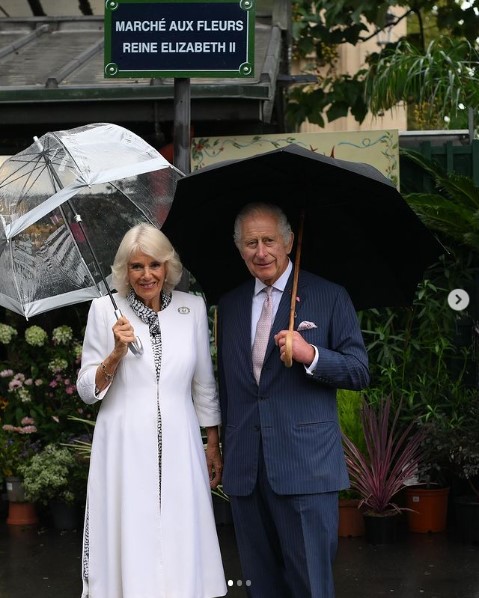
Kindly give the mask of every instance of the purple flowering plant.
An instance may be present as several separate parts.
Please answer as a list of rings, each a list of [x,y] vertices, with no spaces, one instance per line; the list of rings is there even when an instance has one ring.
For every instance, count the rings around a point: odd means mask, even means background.
[[[93,418],[91,410],[84,412],[84,405],[78,395],[75,383],[81,359],[81,342],[75,336],[71,327],[65,325],[54,328],[50,334],[40,326],[33,325],[20,332],[7,324],[0,323],[0,344],[6,357],[0,364],[0,424],[16,428],[21,427],[24,418],[31,418],[35,421],[37,437],[43,446],[52,443],[59,443],[71,441],[72,437],[78,434],[78,425],[69,416]]]

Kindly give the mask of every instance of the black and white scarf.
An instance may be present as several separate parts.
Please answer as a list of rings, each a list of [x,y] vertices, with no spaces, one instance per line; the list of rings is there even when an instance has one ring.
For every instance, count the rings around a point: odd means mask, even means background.
[[[143,322],[149,326],[149,331],[154,357],[157,386],[157,428],[159,471],[159,501],[161,510],[161,474],[162,452],[162,423],[160,406],[159,387],[159,383],[161,367],[162,349],[161,331],[157,312],[148,307],[140,300],[137,297],[132,288],[127,296],[127,301],[134,312]],[[172,297],[171,293],[160,292],[160,309],[163,310],[170,304]]]

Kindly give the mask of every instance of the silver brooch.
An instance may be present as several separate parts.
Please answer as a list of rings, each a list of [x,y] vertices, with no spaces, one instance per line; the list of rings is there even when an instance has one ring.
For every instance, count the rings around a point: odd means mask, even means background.
[[[183,306],[178,308],[178,312],[181,314],[186,314],[190,313],[190,308],[185,306]]]

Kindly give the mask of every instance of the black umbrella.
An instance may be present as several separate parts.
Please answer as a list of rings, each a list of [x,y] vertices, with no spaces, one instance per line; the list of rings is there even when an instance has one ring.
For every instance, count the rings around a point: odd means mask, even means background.
[[[288,216],[294,231],[298,232],[301,213],[305,213],[301,260],[301,267],[342,285],[348,290],[356,309],[386,306],[406,306],[412,303],[416,289],[427,267],[433,263],[445,250],[413,212],[391,181],[370,165],[330,158],[292,144],[282,148],[245,159],[217,163],[194,172],[178,180],[172,207],[161,230],[172,240],[186,268],[197,278],[209,304],[216,304],[223,293],[235,287],[250,275],[233,242],[234,219],[243,205],[257,200],[279,205]]]

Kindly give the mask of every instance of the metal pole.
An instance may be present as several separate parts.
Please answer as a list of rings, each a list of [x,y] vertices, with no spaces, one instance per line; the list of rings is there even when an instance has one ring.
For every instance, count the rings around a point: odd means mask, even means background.
[[[179,170],[185,174],[189,173],[191,169],[190,158],[190,125],[191,121],[190,78],[175,78],[174,83],[174,131],[173,135],[174,141],[174,164]]]
[[[468,119],[469,139],[471,145],[474,138],[474,109],[469,107],[468,112]]]

